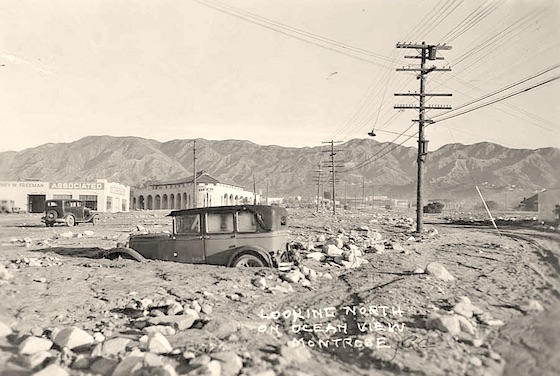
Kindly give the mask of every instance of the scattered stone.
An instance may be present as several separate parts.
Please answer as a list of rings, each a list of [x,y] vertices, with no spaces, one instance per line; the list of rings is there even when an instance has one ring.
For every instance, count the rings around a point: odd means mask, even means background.
[[[333,278],[331,274],[330,273],[326,273],[321,276],[325,279],[327,279],[332,280]]]
[[[324,246],[324,253],[332,257],[338,256],[342,256],[343,252],[343,250],[333,244],[328,244]]]
[[[447,332],[453,335],[458,335],[461,333],[461,329],[460,322],[457,316],[445,315],[440,315],[436,313],[431,313],[426,322],[426,329],[437,329],[443,332]]]
[[[253,278],[251,282],[254,286],[259,288],[264,289],[267,287],[266,279],[263,277],[255,277],[257,278]]]
[[[464,316],[458,315],[456,316],[459,321],[460,329],[464,332],[473,335],[475,334],[475,328],[472,322],[467,318]]]
[[[50,364],[50,365],[46,367],[40,371],[33,374],[33,376],[68,376],[69,374],[67,370],[61,366],[56,364]]]
[[[200,304],[197,300],[193,300],[191,303],[191,308],[195,310],[198,313],[200,313],[202,309],[202,308]]]
[[[94,339],[91,335],[79,328],[75,327],[69,327],[63,329],[57,333],[53,340],[55,344],[62,348],[65,347],[72,349],[82,346],[87,345],[94,343]]]
[[[149,336],[147,344],[147,350],[154,353],[158,354],[162,354],[172,352],[173,348],[165,337],[160,333],[154,333]]]
[[[496,319],[492,319],[484,321],[485,324],[489,326],[495,326],[500,327],[505,325],[505,324],[502,320]]]
[[[74,234],[73,235],[72,231],[68,231],[64,232],[58,235],[58,236],[62,238],[69,239],[73,238]]]
[[[94,231],[90,230],[85,230],[87,231],[83,231],[84,236],[90,237],[95,235]]]
[[[112,376],[127,376],[132,375],[138,372],[142,369],[144,354],[139,351],[133,351],[122,360],[113,371]]]
[[[284,345],[280,347],[279,354],[289,363],[302,363],[306,362],[310,360],[312,355],[308,349],[304,346],[294,346],[289,343],[288,345]]]
[[[300,279],[305,278],[303,274],[300,272],[296,270],[291,271],[291,272],[281,275],[281,278],[286,281],[292,283],[297,283]]]
[[[191,371],[186,375],[192,376],[196,375],[213,376],[220,376],[222,373],[222,369],[221,364],[218,360],[213,360],[207,363],[207,364],[197,368],[192,371]]]
[[[184,310],[183,306],[179,303],[175,301],[173,301],[167,308],[166,314],[171,316],[176,315],[180,313]]]
[[[470,358],[469,361],[470,364],[476,367],[481,367],[482,365],[482,360],[479,358],[474,356]]]
[[[154,326],[149,326],[142,329],[142,333],[149,335],[155,333],[160,333],[163,335],[167,336],[171,336],[176,334],[176,330],[173,327],[169,326],[160,325],[156,325]]]
[[[171,326],[178,330],[185,330],[191,328],[195,321],[199,319],[199,316],[197,312],[193,310],[187,310],[196,313],[194,314],[184,314],[188,312],[186,310],[182,315],[168,316],[163,316],[153,317],[147,320],[152,325],[162,325],[160,324]]]
[[[222,351],[224,352],[211,353],[210,355],[212,358],[221,362],[222,375],[227,376],[231,376],[236,375],[240,372],[243,367],[243,362],[241,358],[235,352],[231,351]]]
[[[467,318],[469,318],[473,316],[473,307],[471,301],[466,297],[460,297],[461,301],[454,306],[453,309],[454,312]]]
[[[438,279],[445,281],[452,281],[455,279],[447,270],[444,266],[436,262],[431,262],[426,266],[425,271],[427,273]]]
[[[107,357],[107,358],[116,357],[118,354],[126,352],[126,347],[131,340],[127,338],[116,337],[118,338],[112,338],[102,343],[98,344],[92,352],[92,356]]]
[[[103,342],[105,340],[105,336],[101,333],[99,332],[97,332],[93,334],[94,341],[98,343]]]
[[[208,304],[205,304],[201,306],[201,312],[208,315],[212,314],[213,310],[212,306]]]
[[[542,305],[536,300],[529,300],[521,303],[518,307],[521,311],[527,314],[532,313],[536,313],[544,311],[544,309]]]
[[[307,253],[307,258],[316,259],[314,260],[320,261],[324,261],[325,257],[326,257],[324,253],[322,252],[312,252],[308,254]]]
[[[97,374],[106,375],[115,374],[114,371],[119,364],[117,360],[104,358],[99,358],[92,363],[89,368],[92,371]]]
[[[35,369],[40,367],[45,364],[47,360],[53,357],[53,355],[48,351],[42,351],[28,356],[23,359],[23,362],[26,367],[30,369]]]
[[[42,283],[46,283],[47,281],[47,279],[43,277],[39,277],[41,278],[36,278],[32,280],[35,282]]]
[[[6,337],[12,334],[12,331],[10,327],[4,323],[0,321],[0,338]]]
[[[20,343],[18,350],[20,354],[25,355],[32,355],[41,352],[50,350],[53,344],[53,342],[47,339],[38,337],[30,336]]]

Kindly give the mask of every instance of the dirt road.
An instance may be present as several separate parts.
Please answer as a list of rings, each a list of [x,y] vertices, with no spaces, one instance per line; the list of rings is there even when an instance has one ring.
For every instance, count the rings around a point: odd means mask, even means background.
[[[4,336],[0,326],[0,374],[29,375],[53,364],[68,374],[118,374],[126,359],[141,353],[144,359],[138,375],[156,369],[158,374],[329,375],[547,375],[560,374],[560,301],[559,234],[525,229],[505,229],[499,234],[493,229],[450,225],[436,217],[427,217],[427,233],[420,237],[412,233],[411,212],[341,212],[335,219],[328,213],[314,214],[310,210],[290,209],[291,238],[303,257],[302,266],[314,271],[316,277],[286,283],[285,274],[274,269],[239,269],[156,261],[141,263],[130,260],[107,260],[98,258],[102,250],[112,248],[138,225],[155,232],[169,229],[168,212],[140,212],[103,215],[99,226],[45,228],[36,215],[0,216],[0,319],[13,333]],[[32,361],[33,354],[24,354],[22,343],[30,336],[52,340],[61,329],[76,326],[95,338],[91,344],[71,350],[55,342],[41,361]],[[155,316],[169,320],[177,303],[185,312],[197,311],[198,317],[188,329],[169,326],[162,330],[172,349],[160,352],[150,349],[145,335]],[[365,263],[350,269],[334,256],[321,261],[305,257],[338,237],[346,251],[355,245]],[[126,347],[104,352],[94,347],[116,338],[125,338]],[[453,276],[452,280],[426,269],[429,263],[439,263]],[[158,358],[146,366],[147,352]]]

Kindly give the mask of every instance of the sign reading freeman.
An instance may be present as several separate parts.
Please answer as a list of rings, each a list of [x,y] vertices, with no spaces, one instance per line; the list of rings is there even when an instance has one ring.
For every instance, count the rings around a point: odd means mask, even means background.
[[[306,333],[322,333],[320,337],[327,338],[314,340],[301,338],[294,338],[292,342],[296,345],[306,345],[310,347],[326,348],[331,347],[354,347],[358,348],[365,347],[381,349],[391,347],[383,333],[390,332],[396,332],[400,333],[404,332],[405,323],[393,320],[402,320],[403,312],[399,307],[376,305],[369,306],[343,306],[339,313],[336,307],[328,307],[317,309],[308,309],[304,310],[297,308],[289,310],[266,313],[261,308],[260,318],[269,320],[292,319],[291,332],[300,336]],[[341,317],[343,322],[332,323],[332,322],[309,324],[302,322],[306,319],[314,319],[335,318]],[[263,333],[269,330],[279,335],[279,324],[274,325],[262,325],[258,327],[258,332]],[[355,327],[350,332],[369,335],[362,339],[345,336],[349,334],[349,322],[355,323]],[[343,316],[352,316],[350,320],[345,320]],[[382,318],[383,322],[376,320]]]
[[[104,183],[94,183],[74,182],[66,182],[62,183],[50,183],[50,189],[73,189],[94,190],[103,190],[104,188]]]

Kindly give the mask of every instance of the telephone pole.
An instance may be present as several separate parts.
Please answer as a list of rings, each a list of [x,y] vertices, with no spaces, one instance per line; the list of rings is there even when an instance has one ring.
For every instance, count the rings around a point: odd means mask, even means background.
[[[427,145],[428,141],[424,139],[424,129],[426,125],[434,122],[430,119],[426,119],[425,114],[425,110],[434,109],[452,109],[447,105],[425,105],[425,97],[442,96],[450,96],[453,94],[429,94],[425,92],[426,79],[426,75],[435,71],[450,71],[450,68],[438,68],[434,65],[426,69],[426,60],[443,60],[443,57],[436,57],[438,50],[449,50],[453,47],[445,45],[428,45],[423,42],[420,44],[415,44],[397,43],[396,48],[412,49],[416,49],[419,55],[411,56],[405,56],[405,58],[420,59],[420,67],[397,68],[396,71],[412,71],[419,72],[416,78],[420,80],[420,92],[408,93],[395,93],[394,96],[413,96],[419,98],[419,106],[403,104],[394,106],[395,109],[418,109],[419,113],[419,120],[412,120],[419,123],[418,138],[418,148],[417,163],[418,167],[417,174],[417,233],[423,233],[423,207],[422,200],[423,166],[427,153]]]
[[[320,185],[322,184],[321,175],[322,170],[321,169],[321,163],[318,163],[318,169],[316,172],[318,173],[317,178],[317,206],[317,212],[319,212],[320,198]]]
[[[338,143],[342,143],[342,141],[336,141],[332,140],[330,141],[326,141],[322,143],[326,144],[330,144],[331,146],[330,154],[331,160],[331,165],[328,167],[331,167],[332,179],[332,187],[333,211],[333,215],[336,215],[336,196],[335,192],[336,180],[336,167],[343,167],[341,166],[336,166],[334,157],[339,150],[334,150],[334,145]]]
[[[197,208],[197,193],[198,195],[197,179],[196,160],[197,160],[196,153],[196,140],[193,140],[193,168],[194,172],[193,189],[193,208]]]

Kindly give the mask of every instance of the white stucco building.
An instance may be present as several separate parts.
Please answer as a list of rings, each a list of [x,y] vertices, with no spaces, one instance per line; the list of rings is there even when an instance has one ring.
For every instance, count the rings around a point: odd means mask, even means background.
[[[186,178],[171,181],[152,184],[144,188],[133,188],[131,196],[131,208],[136,209],[158,210],[163,209],[182,209],[195,207],[194,191],[194,175]],[[258,194],[245,190],[241,187],[228,184],[221,183],[204,171],[197,173],[196,186],[196,207],[204,207],[259,203],[260,198]]]
[[[36,181],[32,180],[18,181],[6,181],[0,182],[0,198],[14,201],[16,207],[31,213],[39,213],[44,211],[45,205],[45,201],[49,199],[79,199],[85,201],[85,206],[100,212],[125,212],[129,210],[130,187],[117,183],[109,182],[105,179],[98,179],[93,182],[88,182],[76,180],[70,181]]]
[[[542,192],[538,193],[538,218],[543,221],[550,222],[554,222],[558,220],[558,215],[556,212],[556,206],[560,204],[560,188],[553,189],[548,189]]]

